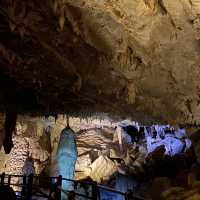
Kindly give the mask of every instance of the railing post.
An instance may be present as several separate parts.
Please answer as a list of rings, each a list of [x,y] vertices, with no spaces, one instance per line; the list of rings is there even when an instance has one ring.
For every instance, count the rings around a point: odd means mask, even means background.
[[[125,194],[125,200],[133,200],[132,193],[129,189]]]
[[[99,195],[98,186],[97,187],[97,182],[93,182],[92,187],[92,198],[93,200],[97,200]]]
[[[53,178],[50,177],[49,181],[50,179],[50,185],[49,198],[50,200],[52,198],[52,194],[54,191],[53,192],[54,187],[53,183],[54,185],[53,180]]]
[[[10,186],[11,179],[11,175],[8,175],[8,186]]]
[[[32,198],[32,193],[33,179],[33,174],[31,174],[28,176],[28,179],[27,188],[28,186],[27,191],[27,200],[31,200]]]
[[[55,192],[55,199],[57,200],[61,200],[61,194],[62,182],[62,178],[61,174],[58,178],[56,185]]]
[[[4,184],[5,177],[5,173],[2,173],[1,176],[1,186],[5,185]]]
[[[23,177],[22,189],[21,194],[21,195],[23,198],[26,197],[26,180],[27,178],[25,174]]]

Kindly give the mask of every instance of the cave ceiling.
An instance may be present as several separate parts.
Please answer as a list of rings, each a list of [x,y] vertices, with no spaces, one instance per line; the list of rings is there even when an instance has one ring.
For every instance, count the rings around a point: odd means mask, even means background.
[[[41,114],[106,112],[113,115],[130,116],[141,121],[150,120],[159,122],[180,123],[195,125],[200,125],[200,41],[200,0],[45,0],[41,1],[37,0],[0,0],[0,108],[2,112],[8,109],[12,109],[19,113],[36,113]]]

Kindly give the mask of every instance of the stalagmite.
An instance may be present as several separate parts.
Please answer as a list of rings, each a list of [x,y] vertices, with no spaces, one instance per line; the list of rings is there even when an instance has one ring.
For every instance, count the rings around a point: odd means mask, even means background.
[[[72,179],[74,179],[75,165],[77,158],[77,152],[75,140],[75,134],[73,130],[69,128],[65,128],[61,133],[60,139],[56,156],[56,161],[59,175],[62,175],[63,178]],[[67,181],[63,181],[62,184],[62,188],[61,199],[63,200],[68,200],[67,193],[65,192],[73,190],[73,182]]]
[[[122,139],[122,135],[121,130],[122,132],[121,127],[117,127],[116,131],[118,138],[120,150],[121,153],[123,153]]]

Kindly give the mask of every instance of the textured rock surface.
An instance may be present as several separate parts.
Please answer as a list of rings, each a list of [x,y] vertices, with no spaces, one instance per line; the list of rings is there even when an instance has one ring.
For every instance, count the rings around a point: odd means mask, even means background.
[[[200,77],[199,55],[200,51],[199,41],[200,37],[200,4],[199,0],[86,0],[74,0],[32,1],[11,0],[1,1],[1,22],[2,26],[0,36],[1,71],[4,75],[1,81],[3,86],[1,93],[3,106],[17,104],[17,108],[22,112],[31,110],[49,113],[87,111],[91,112],[98,111],[103,111],[123,116],[130,115],[142,121],[167,121],[171,123],[200,124]],[[24,96],[29,99],[23,103]],[[3,89],[7,83],[7,90]]]
[[[89,177],[100,183],[113,185],[112,178],[116,179],[118,173],[132,178],[131,174],[134,174],[134,179],[138,178],[147,180],[155,178],[157,176],[167,176],[174,172],[169,169],[176,169],[181,174],[173,177],[173,181],[162,177],[155,180],[152,184],[148,182],[145,189],[143,184],[135,189],[139,192],[149,195],[152,193],[153,197],[160,199],[160,194],[164,199],[186,199],[190,200],[190,196],[194,199],[199,197],[199,166],[195,165],[189,170],[190,163],[186,166],[190,159],[181,155],[181,159],[175,157],[171,160],[164,160],[164,151],[155,150],[147,157],[148,146],[144,140],[140,141],[140,146],[138,149],[136,144],[130,144],[130,139],[124,136],[122,137],[123,151],[120,153],[118,131],[114,128],[118,125],[139,124],[128,120],[121,122],[109,119],[106,115],[104,120],[94,116],[86,119],[81,119],[77,117],[69,117],[69,123],[72,128],[77,131],[76,138],[78,154],[78,160],[76,164],[76,179],[88,178]],[[57,147],[61,131],[67,124],[67,116],[59,115],[56,121],[54,117],[45,118],[18,116],[18,122],[28,125],[23,137],[15,135],[13,139],[15,145],[10,155],[6,156],[1,152],[0,157],[0,172],[5,171],[12,174],[16,173],[21,174],[24,169],[25,164],[27,173],[34,169],[36,173],[40,173],[47,164],[46,159],[50,157],[47,152],[51,152],[52,170],[56,169],[56,164],[54,167],[54,159],[57,151]],[[125,183],[118,181],[122,184],[115,183],[117,190],[125,188]],[[192,134],[192,139],[198,143],[199,132]],[[159,140],[152,140],[153,146],[156,142],[160,148]],[[161,129],[156,136],[160,138]],[[176,138],[181,137],[176,131]],[[152,192],[147,190],[152,186]],[[128,184],[127,179],[123,179]],[[32,160],[27,159],[31,156]],[[21,131],[26,128],[20,128]],[[168,190],[169,186],[173,187]],[[47,169],[44,173],[48,173]],[[159,126],[156,126],[158,131]],[[181,171],[186,168],[186,171]]]
[[[48,152],[45,148],[45,144],[44,142],[42,146],[40,137],[36,135],[37,132],[34,133],[34,129],[32,129],[31,125],[35,124],[30,122],[28,124],[26,120],[22,124],[18,122],[16,128],[16,133],[13,138],[13,142],[14,146],[9,154],[5,156],[3,151],[1,149],[1,155],[0,153],[1,158],[0,163],[0,173],[1,173],[5,172],[6,174],[19,175],[24,175],[24,174],[28,175],[32,173],[36,174],[40,174],[47,164],[47,160],[49,159],[50,152]],[[15,184],[21,181],[21,179],[17,177],[13,177],[11,181]],[[17,187],[14,188],[17,189]]]
[[[124,78],[124,82],[120,86],[124,85],[125,89],[124,93],[119,94],[127,104],[134,104],[133,109],[146,113],[148,110],[150,115],[163,119],[171,120],[175,119],[187,123],[194,123],[199,121],[199,106],[198,102],[199,98],[199,55],[198,14],[200,7],[200,1],[190,1],[172,0],[160,1],[154,0],[148,1],[131,1],[127,0],[115,1],[108,1],[65,1],[71,6],[67,13],[70,12],[70,20],[73,26],[74,30],[84,38],[86,42],[100,51],[112,56],[111,62],[105,62],[104,66],[111,64],[113,67],[110,78],[122,80]],[[77,23],[77,11],[80,16]],[[116,91],[119,88],[115,87]]]

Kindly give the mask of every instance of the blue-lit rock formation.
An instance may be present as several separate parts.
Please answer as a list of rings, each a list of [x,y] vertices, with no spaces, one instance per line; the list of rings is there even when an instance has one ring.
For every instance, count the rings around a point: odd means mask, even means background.
[[[119,174],[118,174],[115,179],[115,185],[113,189],[120,192],[125,193],[129,190],[134,191],[134,189],[137,185],[137,182],[133,180],[133,178]],[[104,189],[100,189],[100,200],[105,200],[109,199],[110,200],[125,200],[125,197],[123,195],[113,192],[108,191]]]
[[[75,134],[73,130],[69,128],[65,128],[61,133],[56,156],[56,160],[58,169],[58,172],[63,178],[72,179],[74,178],[75,165],[77,158],[77,149],[75,139]],[[63,181],[62,184],[62,191],[69,191],[73,190],[73,182],[67,181]],[[61,195],[61,200],[67,200],[68,198],[66,194],[66,192],[62,192]]]

